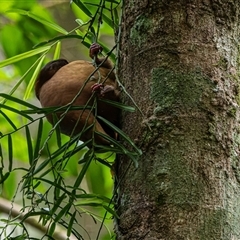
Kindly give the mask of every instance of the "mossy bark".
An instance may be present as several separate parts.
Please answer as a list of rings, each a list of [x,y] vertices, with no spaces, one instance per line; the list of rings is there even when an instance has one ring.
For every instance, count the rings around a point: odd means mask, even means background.
[[[123,129],[141,148],[143,152],[137,169],[132,166],[128,169],[129,161],[124,155],[118,162],[118,179],[121,179],[119,191],[118,208],[119,219],[116,224],[117,239],[167,239],[171,240],[192,239],[208,240],[215,239],[240,239],[240,167],[239,86],[239,53],[238,40],[240,36],[240,1],[220,0],[195,0],[191,1],[181,0],[159,1],[125,0],[123,10],[123,19],[121,28],[119,76],[129,94],[131,95],[143,112],[144,117],[138,112],[123,115]],[[123,101],[131,105],[131,102],[127,97],[123,96]]]

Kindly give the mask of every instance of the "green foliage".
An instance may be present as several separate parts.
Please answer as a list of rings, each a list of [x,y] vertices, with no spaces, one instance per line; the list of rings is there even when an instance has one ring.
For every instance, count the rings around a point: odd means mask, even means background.
[[[114,50],[118,48],[118,43],[111,49],[99,41],[100,33],[104,31],[112,34],[117,33],[119,24],[119,1],[113,0],[97,0],[89,2],[84,2],[80,0],[73,0],[71,6],[76,16],[77,27],[71,31],[67,31],[54,22],[46,10],[33,1],[22,7],[17,0],[13,6],[7,4],[3,6],[6,11],[3,16],[12,23],[1,26],[1,35],[0,39],[3,50],[7,58],[0,62],[0,74],[4,79],[8,79],[8,68],[12,71],[11,77],[22,75],[15,84],[0,94],[0,125],[2,126],[0,134],[0,183],[2,187],[2,195],[15,202],[21,192],[22,208],[25,213],[14,218],[0,219],[7,224],[0,231],[7,239],[14,236],[18,239],[30,239],[29,233],[24,223],[31,217],[38,216],[42,225],[47,225],[45,236],[54,240],[57,225],[67,229],[66,236],[74,235],[79,239],[83,239],[82,230],[84,226],[78,223],[77,218],[85,214],[91,217],[95,223],[100,222],[97,238],[98,239],[105,220],[113,217],[118,218],[111,193],[112,181],[110,171],[117,154],[125,154],[137,165],[137,160],[141,152],[129,137],[121,130],[102,117],[101,120],[118,134],[122,139],[121,143],[107,136],[101,135],[113,144],[109,147],[96,145],[93,136],[92,143],[92,148],[86,148],[89,142],[79,143],[79,139],[82,133],[69,139],[60,134],[59,127],[60,119],[51,127],[45,120],[45,114],[63,112],[62,116],[72,109],[85,109],[89,106],[72,107],[71,103],[63,107],[41,108],[30,102],[34,84],[43,63],[50,56],[55,59],[60,57],[61,49],[61,43],[66,39],[77,38],[84,46],[89,47],[92,42],[99,42],[103,47],[104,52],[113,59],[115,59]],[[134,108],[120,103],[102,100],[123,110],[133,112]],[[22,228],[22,234],[16,237],[13,232],[18,228]],[[13,226],[12,231],[8,234],[6,226]],[[6,83],[0,81],[1,86]],[[7,39],[11,39],[9,43]]]

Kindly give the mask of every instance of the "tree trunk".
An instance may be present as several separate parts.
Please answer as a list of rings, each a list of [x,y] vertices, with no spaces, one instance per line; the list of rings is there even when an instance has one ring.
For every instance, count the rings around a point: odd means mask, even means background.
[[[152,0],[124,0],[123,15],[121,30],[119,76],[126,89],[143,112],[144,117],[138,112],[123,115],[123,130],[141,147],[143,154],[140,159],[138,169],[132,165],[128,170],[129,160],[124,156],[119,160],[118,169],[118,176],[120,180],[118,213],[121,217],[116,224],[117,239],[162,239],[166,240],[197,239],[208,240],[215,239],[240,239],[240,177],[239,146],[240,142],[239,113],[239,80],[238,76],[239,68],[239,49],[238,42],[240,35],[240,2],[229,0],[164,0],[160,1]],[[132,104],[128,97],[123,97],[123,101]]]

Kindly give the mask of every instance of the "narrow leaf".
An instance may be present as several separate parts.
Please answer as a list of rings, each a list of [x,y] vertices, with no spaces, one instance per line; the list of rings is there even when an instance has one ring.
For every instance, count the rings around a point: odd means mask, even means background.
[[[44,47],[36,48],[36,49],[28,51],[29,52],[25,52],[20,54],[7,59],[0,62],[0,68],[14,63],[18,61],[23,60],[23,59],[31,57],[40,53],[46,52],[45,53],[46,55],[47,51],[52,47],[50,46],[46,46]]]
[[[33,150],[32,143],[31,134],[28,126],[26,124],[25,129],[26,133],[26,137],[28,149],[28,156],[30,165],[32,164],[33,156]]]
[[[81,0],[73,0],[73,1],[85,14],[91,18],[92,18],[92,14],[89,10]]]
[[[4,113],[4,112],[0,110],[0,114],[4,117],[13,128],[15,130],[17,130],[17,127],[16,126],[8,116],[8,115]]]
[[[2,97],[6,99],[10,100],[14,102],[27,107],[33,109],[41,109],[37,107],[36,106],[29,103],[18,98],[12,96],[8,94],[2,93],[0,93],[0,97]]]
[[[101,136],[102,137],[106,139],[116,147],[118,147],[121,152],[121,154],[127,154],[128,151],[127,150],[124,146],[114,139],[105,134],[103,134],[99,132],[95,132],[96,134]],[[109,148],[106,148],[106,152],[109,151]],[[104,147],[100,149],[102,150],[103,151],[104,151]],[[94,146],[97,147],[97,145]]]
[[[8,148],[9,160],[9,164],[8,169],[10,173],[12,170],[13,156],[13,150],[12,139],[11,135],[8,135]]]
[[[108,212],[114,216],[115,218],[119,219],[119,217],[117,213],[111,208],[107,206],[103,205],[103,206],[107,211]]]
[[[67,215],[68,212],[72,205],[72,204],[70,201],[66,206],[62,208],[60,212],[58,213],[55,219],[56,223],[57,222],[64,216],[62,215]]]
[[[41,143],[43,131],[43,120],[41,119],[39,120],[38,131],[37,138],[35,139],[37,139],[35,147],[34,155],[34,159],[36,159],[38,157]]]
[[[113,30],[114,25],[112,20],[106,15],[103,13],[102,12],[102,17],[103,21],[105,21]]]
[[[86,161],[79,175],[74,184],[74,188],[78,188],[82,181],[89,166],[94,157],[93,154],[92,150],[90,150],[85,154],[84,159],[86,159]]]
[[[88,194],[84,193],[86,194],[80,194],[76,195],[76,198],[87,199],[87,198],[92,199],[98,199],[103,201],[107,203],[110,203],[111,201],[111,199],[102,195],[98,194]]]
[[[46,55],[43,55],[38,64],[29,82],[26,90],[24,96],[24,100],[28,99],[33,88],[39,72],[41,68],[41,67]]]
[[[55,23],[51,22],[48,21],[28,11],[26,11],[19,9],[13,9],[6,12],[8,12],[19,13],[17,14],[25,15],[41,23],[46,26],[51,28],[58,32],[62,33],[63,34],[68,34],[68,32],[64,29]]]
[[[66,198],[66,194],[64,194],[66,193],[62,194],[62,196],[61,196],[57,199],[56,200],[53,205],[53,207],[50,211],[50,214],[53,216],[55,212],[61,208],[60,206],[65,198]]]
[[[58,41],[56,45],[53,59],[59,59],[60,58],[61,48],[61,41]]]
[[[101,101],[107,103],[117,108],[130,112],[135,112],[135,108],[121,103],[120,102],[112,101],[107,99],[101,98],[98,99]]]
[[[108,125],[110,127],[116,132],[125,140],[137,151],[140,156],[142,153],[142,152],[133,142],[130,138],[130,137],[125,134],[122,130],[117,127],[109,121],[104,118],[103,118],[100,116],[98,116],[98,118]]]
[[[72,228],[74,223],[75,220],[76,222],[76,211],[73,212],[75,213],[73,213],[69,222],[68,228],[67,231],[67,235],[69,238],[72,232]]]
[[[74,38],[82,40],[83,38],[82,36],[71,34],[73,35],[67,35],[55,37],[51,39],[40,43],[35,45],[33,48],[37,48],[41,46],[43,46],[49,43],[54,42],[65,39]]]
[[[56,223],[54,222],[52,222],[50,228],[48,232],[49,236],[52,236],[54,234],[56,227]]]
[[[64,185],[64,187],[58,184],[54,181],[53,181],[46,179],[46,176],[43,176],[43,178],[39,177],[34,178],[34,179],[39,180],[43,182],[45,182],[51,186],[53,186],[60,189],[61,190],[68,195],[71,195],[71,192],[68,191]]]
[[[7,172],[7,173],[2,176],[1,176],[0,180],[0,184],[4,183],[5,180],[9,177],[10,173],[11,172]]]
[[[121,3],[114,0],[104,0],[107,2],[116,3],[114,4],[119,4]]]

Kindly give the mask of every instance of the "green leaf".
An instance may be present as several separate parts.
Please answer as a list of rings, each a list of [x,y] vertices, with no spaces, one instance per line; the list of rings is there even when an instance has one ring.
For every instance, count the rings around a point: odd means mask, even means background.
[[[88,23],[86,23],[81,19],[77,18],[79,19],[75,19],[75,21],[79,26],[83,26],[84,25]]]
[[[21,111],[12,107],[6,105],[0,104],[0,108],[3,108],[15,113],[16,113],[32,121],[33,121],[33,118],[29,116]]]
[[[35,48],[45,45],[49,43],[54,42],[61,40],[67,39],[74,38],[82,40],[83,38],[82,36],[76,35],[63,35],[65,36],[61,36],[55,37],[51,39],[40,43],[35,45],[33,48]]]
[[[37,109],[31,110],[23,110],[20,112],[27,114],[46,114],[51,113],[62,112],[68,110],[68,111],[73,110],[79,110],[92,109],[92,107],[88,106],[90,107],[82,106],[63,106],[61,107],[52,107],[40,108],[34,107]]]
[[[98,118],[108,125],[110,127],[116,132],[127,142],[134,148],[139,155],[142,155],[142,151],[136,146],[130,138],[130,137],[125,134],[122,130],[117,127],[109,121],[104,118],[100,116],[98,116]]]
[[[31,134],[28,126],[26,124],[25,129],[26,133],[26,137],[28,149],[28,156],[30,165],[32,164],[33,156],[33,150],[32,143]]]
[[[17,131],[17,127],[16,126],[8,116],[8,115],[4,113],[4,112],[0,110],[0,114],[5,118],[15,131],[16,129]]]
[[[8,169],[10,173],[12,170],[13,156],[13,150],[12,139],[11,135],[8,135],[8,148],[9,160],[9,164]]]
[[[92,150],[90,149],[89,149],[84,156],[84,159],[86,159],[86,161],[79,175],[74,184],[74,188],[78,188],[78,187],[81,183],[89,166],[94,157],[94,154]]]
[[[58,41],[56,45],[56,46],[53,59],[59,59],[60,58],[61,48],[61,41]]]
[[[0,62],[0,68],[12,64],[16,62],[33,56],[44,52],[45,55],[49,50],[52,47],[50,46],[46,46],[44,47],[36,48],[36,49],[28,51],[12,57],[7,59]]]
[[[26,213],[27,214],[22,215],[21,222],[24,222],[27,218],[35,216],[51,216],[49,212],[43,210],[41,211],[34,211],[36,212],[31,211]]]
[[[1,176],[0,180],[0,184],[4,183],[5,180],[10,176],[10,172],[7,172],[7,173],[2,176]]]
[[[49,210],[51,211],[50,212],[51,216],[53,216],[55,212],[61,208],[62,207],[60,207],[63,201],[67,196],[64,192],[58,199],[57,198],[55,202],[54,200],[53,208]]]
[[[114,26],[113,21],[106,15],[103,13],[102,12],[102,17],[103,21],[105,21],[112,29]]]
[[[68,31],[67,31],[55,23],[51,22],[48,21],[28,11],[25,11],[21,9],[12,9],[6,12],[8,12],[17,13],[23,15],[25,15],[37,21],[50,28],[54,29],[54,30],[63,34],[68,34]]]
[[[116,3],[114,4],[119,4],[121,3],[114,0],[104,0],[107,2]]]
[[[39,72],[41,68],[41,67],[46,55],[43,55],[40,60],[31,78],[29,82],[26,90],[24,96],[24,100],[28,99],[31,92],[33,88]]]
[[[112,164],[108,163],[108,162],[100,158],[95,158],[95,160],[106,166],[111,169],[112,168]]]
[[[71,192],[68,191],[64,185],[64,187],[60,185],[54,181],[53,181],[46,179],[45,175],[44,174],[43,178],[39,177],[34,178],[34,179],[39,180],[43,182],[45,182],[51,186],[53,186],[60,189],[61,190],[69,196],[71,195]]]
[[[89,10],[81,0],[73,0],[73,1],[85,14],[91,18],[92,18],[92,14]]]
[[[80,202],[74,205],[77,206],[85,206],[98,207],[102,207],[103,206],[102,203],[92,202]]]
[[[124,146],[114,139],[105,134],[98,132],[94,132],[98,135],[99,135],[107,140],[120,150],[119,154],[120,153],[123,154],[127,154],[128,152],[126,148]],[[98,151],[98,149],[97,148],[97,152],[107,152],[109,151],[109,149],[106,145],[106,149],[105,146],[100,146],[100,151]],[[95,147],[99,147],[98,145],[95,145]]]
[[[114,8],[113,11],[114,18],[114,22],[117,26],[119,23],[119,14],[117,8]]]
[[[69,222],[67,231],[67,235],[69,238],[72,232],[73,223],[76,221],[76,213],[78,212],[74,211],[74,213],[73,213]]]
[[[62,140],[61,135],[60,125],[58,124],[55,129],[55,131],[57,142],[58,148],[61,148],[62,144]],[[53,121],[55,126],[55,123],[57,123],[57,119],[56,114],[53,114]]]
[[[41,57],[36,60],[38,61],[34,61],[36,62],[32,64],[32,65],[23,75],[13,87],[10,91],[9,93],[10,97],[18,88],[25,78],[31,71],[35,66],[40,59]],[[0,102],[0,103],[5,104],[7,101],[7,99],[4,99],[4,100]]]
[[[110,203],[111,201],[111,199],[102,195],[98,194],[80,194],[76,195],[76,198],[87,199],[85,198],[94,199],[98,199],[104,201],[102,202]]]
[[[88,146],[88,145],[92,140],[91,139],[89,140],[88,141],[83,143],[83,144],[80,145],[75,148],[74,149],[74,150],[69,151],[65,154],[64,155],[65,160],[67,158],[69,158],[80,151],[81,150],[87,146]]]
[[[14,101],[12,102],[17,103],[23,106],[25,106],[29,108],[37,110],[35,109],[41,109],[37,107],[36,106],[29,103],[18,98],[12,96],[8,94],[2,93],[0,93],[0,97],[2,97],[9,100]]]
[[[38,131],[37,138],[35,139],[37,139],[34,152],[34,159],[35,159],[39,156],[40,152],[39,154],[41,143],[43,131],[43,120],[41,119],[39,120]]]
[[[62,215],[67,215],[70,208],[71,208],[72,204],[72,202],[70,202],[66,205],[65,206],[65,207],[61,209],[61,210],[57,215],[55,219],[56,223],[57,222],[64,216]]]
[[[48,232],[48,233],[51,237],[54,233],[56,228],[56,223],[54,222],[52,222],[50,226],[50,228]]]
[[[119,219],[120,218],[116,212],[111,208],[107,206],[103,205],[103,206],[107,211],[108,212],[114,216],[115,218]]]
[[[98,99],[102,102],[104,102],[113,106],[120,109],[130,112],[135,112],[135,108],[121,103],[120,102],[112,101],[107,99],[101,98]]]

